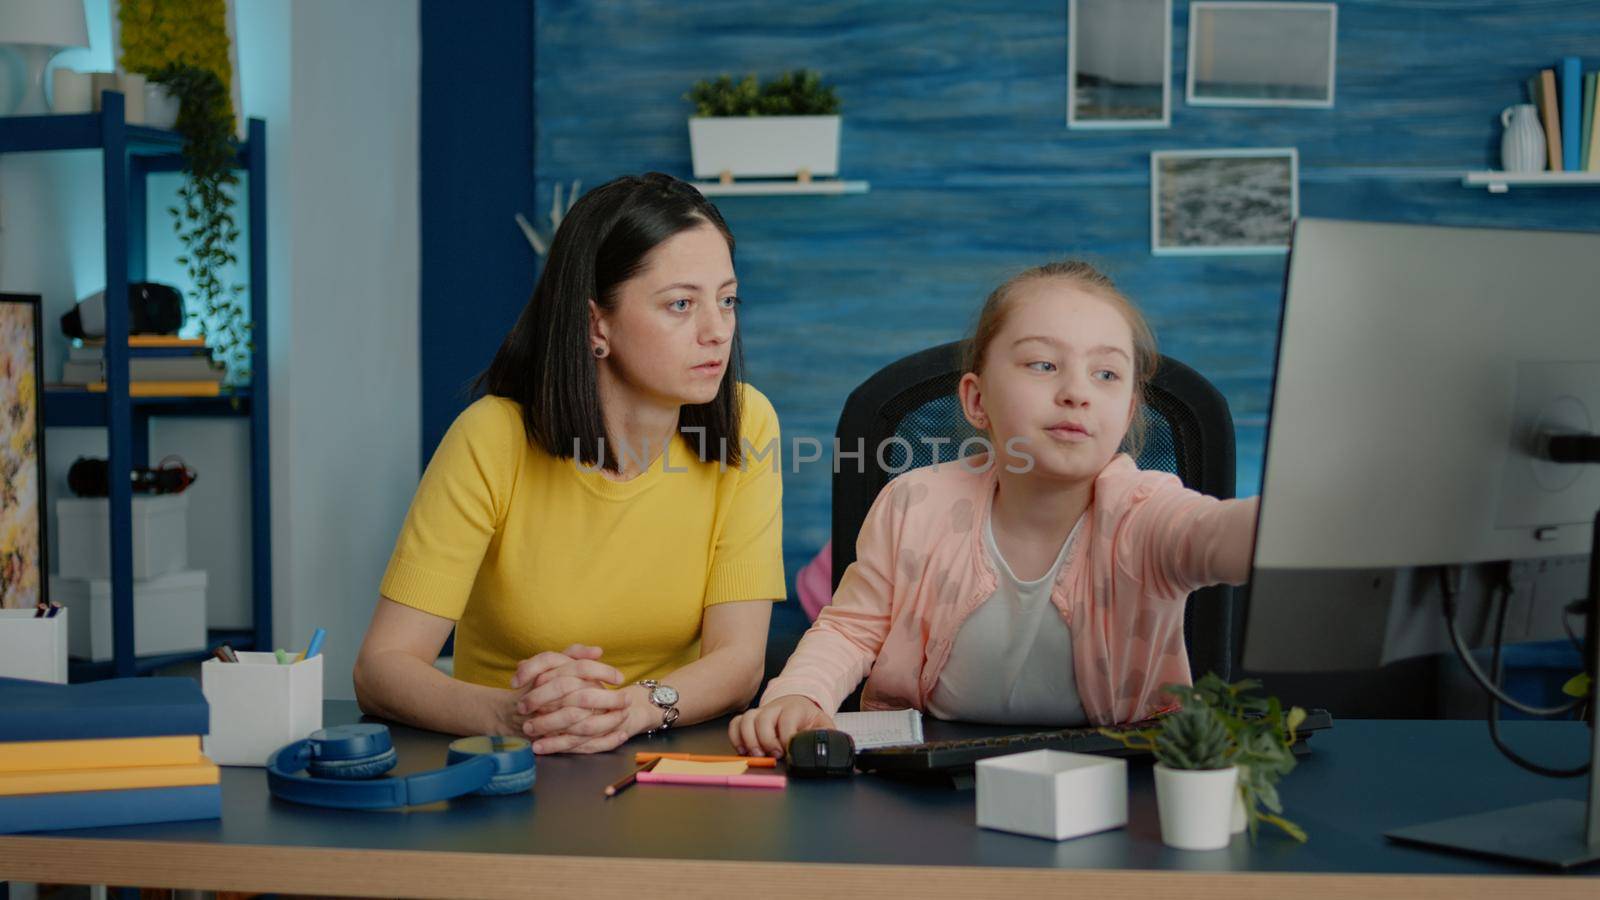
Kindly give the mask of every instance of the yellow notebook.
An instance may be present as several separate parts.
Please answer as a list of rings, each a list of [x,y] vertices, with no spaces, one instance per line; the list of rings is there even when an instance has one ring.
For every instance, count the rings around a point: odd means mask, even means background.
[[[219,768],[213,763],[207,761],[195,764],[175,766],[140,766],[112,769],[82,769],[0,774],[0,796],[185,786],[211,785],[219,783]]]
[[[0,742],[0,773],[10,773],[146,766],[192,765],[204,761],[199,735],[178,735],[174,736],[23,742]]]
[[[129,386],[129,395],[133,397],[157,397],[162,396],[207,397],[219,396],[221,392],[221,384],[217,381],[132,381]],[[101,393],[106,391],[106,382],[91,382],[85,386],[89,392]]]
[[[205,337],[184,338],[171,335],[151,335],[135,334],[128,337],[128,347],[167,347],[174,348],[193,347],[200,348],[205,346]],[[103,346],[105,342],[103,338],[83,340],[83,345],[88,346]]]

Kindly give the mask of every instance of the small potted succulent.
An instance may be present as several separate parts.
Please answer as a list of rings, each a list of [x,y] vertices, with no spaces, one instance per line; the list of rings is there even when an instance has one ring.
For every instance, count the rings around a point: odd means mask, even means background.
[[[729,74],[696,83],[684,97],[695,105],[695,115],[688,119],[694,176],[730,182],[737,177],[796,178],[801,181],[838,174],[840,121],[838,100],[834,87],[824,84],[817,73],[801,69],[781,75],[761,85],[753,73],[736,82]]]
[[[1164,689],[1183,704],[1153,728],[1136,731],[1103,730],[1131,748],[1151,752],[1156,759],[1155,774],[1163,841],[1171,847],[1195,850],[1226,848],[1232,836],[1248,827],[1254,840],[1259,822],[1271,823],[1301,842],[1307,837],[1298,826],[1284,818],[1276,784],[1295,766],[1291,749],[1296,728],[1306,715],[1300,707],[1285,711],[1277,699],[1250,696],[1260,683],[1249,680],[1230,685],[1215,675],[1207,675],[1194,686],[1171,684]]]

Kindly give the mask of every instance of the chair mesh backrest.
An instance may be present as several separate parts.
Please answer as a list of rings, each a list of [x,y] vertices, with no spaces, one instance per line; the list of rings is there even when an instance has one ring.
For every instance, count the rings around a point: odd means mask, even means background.
[[[928,349],[884,368],[852,393],[841,416],[837,436],[846,452],[864,445],[863,466],[843,464],[834,477],[833,580],[836,588],[844,570],[855,558],[855,537],[874,498],[894,473],[960,458],[964,441],[982,436],[964,419],[956,389],[961,376],[959,343]],[[1234,485],[1233,423],[1222,395],[1199,374],[1175,360],[1164,358],[1141,407],[1147,431],[1137,461],[1140,468],[1174,473],[1189,487],[1221,498],[1232,497]],[[1239,615],[1230,588],[1206,588],[1191,597],[1184,628],[1193,670],[1198,673],[1215,671],[1227,678],[1231,674]],[[884,446],[881,469],[875,447]]]

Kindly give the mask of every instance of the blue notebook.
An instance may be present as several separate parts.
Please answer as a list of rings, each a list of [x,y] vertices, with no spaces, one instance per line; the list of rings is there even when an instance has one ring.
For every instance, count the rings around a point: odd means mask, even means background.
[[[38,741],[206,734],[209,729],[209,708],[198,682],[189,678],[152,678],[138,677],[65,685],[0,677],[0,741]]]
[[[0,834],[219,818],[221,814],[221,785],[0,796]]]
[[[1561,127],[1563,167],[1565,171],[1581,171],[1581,156],[1582,135],[1581,130],[1581,101],[1583,94],[1583,83],[1580,60],[1576,57],[1565,57],[1561,62],[1559,95],[1561,106]]]

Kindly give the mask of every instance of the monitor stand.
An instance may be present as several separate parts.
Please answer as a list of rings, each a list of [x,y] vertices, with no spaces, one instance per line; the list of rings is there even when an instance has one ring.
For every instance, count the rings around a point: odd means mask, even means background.
[[[1550,800],[1482,813],[1467,815],[1390,831],[1385,836],[1394,841],[1476,855],[1567,869],[1600,861],[1600,728],[1596,728],[1600,691],[1600,513],[1596,513],[1591,550],[1585,635],[1586,669],[1590,674],[1589,706],[1590,750],[1587,802],[1569,799]]]

